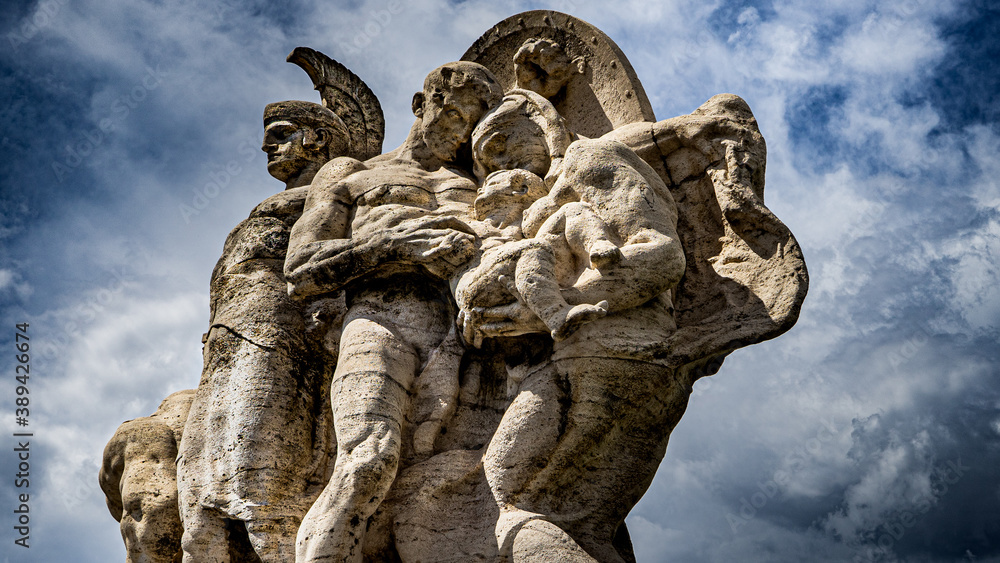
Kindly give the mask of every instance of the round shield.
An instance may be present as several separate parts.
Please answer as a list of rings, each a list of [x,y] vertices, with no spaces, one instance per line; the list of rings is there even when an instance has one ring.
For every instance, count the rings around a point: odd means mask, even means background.
[[[606,35],[591,24],[563,13],[547,10],[534,10],[514,15],[498,23],[484,34],[468,49],[461,59],[482,64],[493,72],[506,91],[516,87],[533,89],[549,98],[574,132],[587,137],[598,137],[622,125],[639,121],[656,121],[651,105],[631,65],[619,47]],[[514,61],[516,55],[529,76],[544,77],[552,70],[546,66],[555,57],[569,64],[569,70],[558,69],[565,75],[565,80],[547,88],[539,88],[519,83]],[[562,53],[552,53],[561,49]]]

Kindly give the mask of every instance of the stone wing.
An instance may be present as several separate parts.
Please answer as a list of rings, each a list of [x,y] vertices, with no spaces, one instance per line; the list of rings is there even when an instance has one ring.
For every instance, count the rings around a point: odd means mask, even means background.
[[[677,229],[687,260],[685,274],[673,295],[677,332],[651,352],[672,368],[691,370],[697,376],[715,374],[726,355],[738,348],[773,338],[788,330],[796,321],[807,290],[808,276],[800,247],[789,229],[764,205],[763,196],[766,147],[750,108],[741,98],[728,94],[715,96],[691,114],[657,122],[632,123],[605,135],[626,143],[661,175],[673,195],[678,211]]]
[[[377,98],[365,82],[343,65],[322,53],[306,47],[297,47],[288,56],[286,60],[303,68],[312,80],[315,88],[320,92],[324,105],[340,117],[348,128],[352,143],[352,150],[349,156],[363,161],[381,154],[385,126],[383,111]]]

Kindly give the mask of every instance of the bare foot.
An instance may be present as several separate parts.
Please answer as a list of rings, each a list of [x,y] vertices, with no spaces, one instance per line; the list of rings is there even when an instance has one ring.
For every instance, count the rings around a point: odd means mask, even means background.
[[[619,262],[622,256],[620,249],[610,241],[602,240],[596,242],[590,249],[589,255],[591,267],[595,269],[602,270],[615,265]]]
[[[556,328],[551,333],[552,337],[556,342],[565,339],[585,324],[603,317],[607,315],[609,303],[605,300],[595,305],[587,304],[582,304],[574,306],[568,312],[564,321]]]

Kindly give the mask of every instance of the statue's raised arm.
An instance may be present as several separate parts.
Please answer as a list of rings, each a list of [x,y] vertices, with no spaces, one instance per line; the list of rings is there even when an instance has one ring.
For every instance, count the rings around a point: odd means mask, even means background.
[[[749,106],[739,97],[724,93],[710,99],[693,113],[654,123],[637,123],[617,129],[604,137],[622,141],[653,166],[669,185],[678,207],[678,234],[687,258],[685,272],[673,298],[677,330],[666,340],[652,346],[649,353],[673,368],[695,369],[700,376],[717,372],[725,355],[738,348],[773,338],[788,330],[796,321],[808,287],[808,276],[800,247],[791,232],[763,203],[766,146]]]

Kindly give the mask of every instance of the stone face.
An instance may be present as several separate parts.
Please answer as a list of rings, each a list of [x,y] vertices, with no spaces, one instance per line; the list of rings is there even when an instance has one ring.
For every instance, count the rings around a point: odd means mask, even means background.
[[[267,106],[264,143],[270,171],[287,189],[263,202],[230,235],[211,279],[211,328],[206,336],[205,367],[180,439],[173,435],[161,414],[124,424],[108,447],[102,480],[113,515],[120,516],[126,490],[178,499],[181,522],[171,522],[171,547],[182,522],[184,561],[515,562],[635,562],[624,518],[646,491],[664,455],[670,434],[684,413],[695,379],[716,373],[731,351],[787,332],[796,320],[809,282],[798,243],[763,203],[766,148],[750,109],[738,96],[718,94],[692,113],[657,122],[632,67],[611,39],[585,22],[558,12],[536,11],[512,16],[485,33],[462,58],[433,70],[413,99],[414,124],[402,146],[383,155],[370,148],[383,126],[377,100],[351,72],[320,54],[300,47],[289,56],[310,74],[326,105],[286,102]],[[171,447],[179,453],[175,494],[170,465],[129,473],[130,460],[168,455]]]

